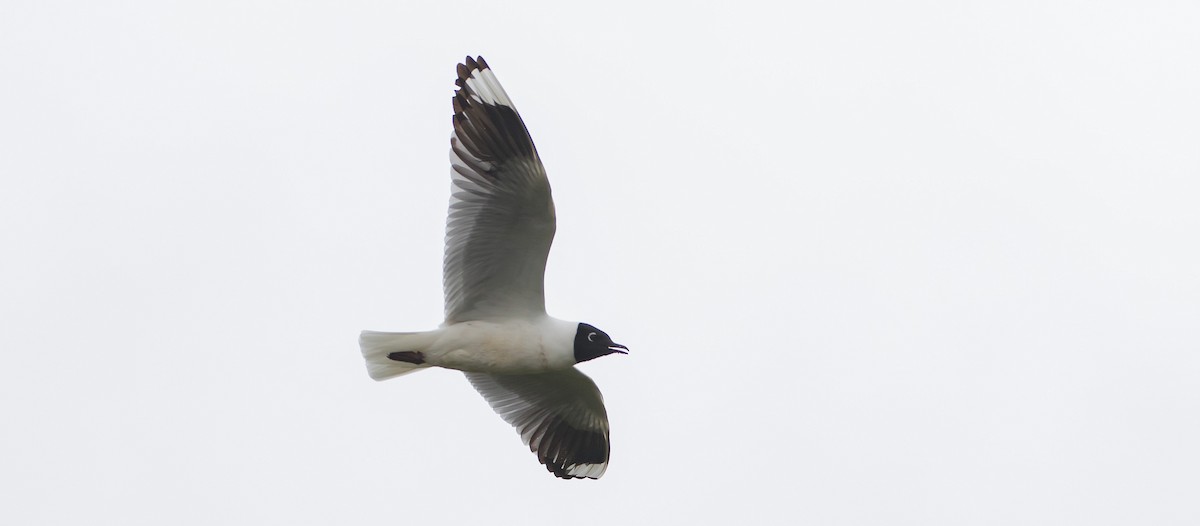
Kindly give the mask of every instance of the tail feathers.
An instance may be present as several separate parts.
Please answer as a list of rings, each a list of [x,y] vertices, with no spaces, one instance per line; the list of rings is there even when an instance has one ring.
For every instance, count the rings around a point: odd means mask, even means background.
[[[388,354],[399,353],[405,354],[418,353],[423,349],[425,342],[424,333],[418,332],[400,333],[388,332],[362,331],[359,339],[360,349],[365,360],[370,378],[379,381],[407,374],[428,367],[428,365],[390,359]]]

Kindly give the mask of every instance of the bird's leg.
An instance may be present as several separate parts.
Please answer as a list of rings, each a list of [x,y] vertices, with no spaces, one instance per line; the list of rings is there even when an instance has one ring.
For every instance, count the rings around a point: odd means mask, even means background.
[[[395,352],[387,354],[387,358],[394,361],[416,364],[421,364],[426,363],[422,352],[418,351],[404,351],[402,352]]]

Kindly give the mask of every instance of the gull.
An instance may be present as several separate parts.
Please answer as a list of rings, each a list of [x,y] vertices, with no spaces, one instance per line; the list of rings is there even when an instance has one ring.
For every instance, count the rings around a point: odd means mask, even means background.
[[[628,349],[591,324],[556,319],[546,314],[544,298],[544,270],[556,228],[555,210],[548,179],[533,142],[517,110],[483,57],[468,57],[457,68],[451,148],[451,195],[446,230],[443,272],[445,322],[437,329],[423,332],[362,332],[358,341],[371,378],[382,381],[433,366],[462,371],[495,412],[516,429],[521,438],[547,470],[563,479],[602,477],[607,467],[610,450],[608,419],[599,388],[574,365],[613,353],[627,354]]]

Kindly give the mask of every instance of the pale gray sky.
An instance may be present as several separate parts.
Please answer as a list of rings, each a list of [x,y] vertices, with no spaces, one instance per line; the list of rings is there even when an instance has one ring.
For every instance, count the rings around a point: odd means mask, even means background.
[[[1200,522],[1200,331],[1200,6],[1192,2],[829,2],[796,4],[611,2],[581,6],[560,2],[68,2],[8,0],[0,8],[0,395],[0,522],[7,524],[637,524],[1195,524]],[[359,330],[423,330],[441,322],[440,273],[454,67],[467,54],[485,55],[525,118],[551,177],[560,222],[546,277],[550,313],[595,323],[633,351],[583,365],[605,394],[612,425],[612,464],[599,482],[553,479],[458,372],[429,371],[378,384],[368,378],[355,341]]]

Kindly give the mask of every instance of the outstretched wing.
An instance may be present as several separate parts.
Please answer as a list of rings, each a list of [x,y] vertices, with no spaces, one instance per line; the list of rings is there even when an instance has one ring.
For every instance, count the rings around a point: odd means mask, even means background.
[[[555,231],[555,216],[549,183],[533,142],[513,104],[482,57],[475,60],[469,57],[458,67],[457,90],[453,99],[453,135],[451,139],[452,185],[444,259],[445,314],[447,323],[472,320],[523,317],[545,313],[543,281],[546,261]]]
[[[574,367],[560,371],[526,375],[501,375],[465,372],[468,379],[502,418],[516,428],[522,439],[552,473],[561,478],[600,478],[606,470],[610,450],[608,421],[601,394],[593,381]]]

